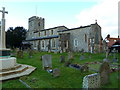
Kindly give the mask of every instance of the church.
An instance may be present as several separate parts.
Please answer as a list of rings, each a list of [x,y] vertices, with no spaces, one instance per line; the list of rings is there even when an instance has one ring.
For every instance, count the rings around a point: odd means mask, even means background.
[[[46,29],[45,28],[45,19],[41,17],[35,16],[33,16],[28,19],[28,31],[26,36],[26,40],[22,42],[25,44],[25,43],[29,43],[31,46],[31,48],[36,50],[43,51],[60,52],[78,52],[80,51],[89,52],[93,53],[94,51],[101,52],[102,50],[102,42],[101,27],[97,24],[97,20],[94,24],[91,24],[86,26],[82,26],[70,29],[65,26],[58,26]]]

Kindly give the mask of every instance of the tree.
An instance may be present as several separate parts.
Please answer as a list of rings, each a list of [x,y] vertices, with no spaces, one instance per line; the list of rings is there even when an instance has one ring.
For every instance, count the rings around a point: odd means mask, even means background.
[[[20,48],[22,44],[23,39],[24,41],[26,37],[26,34],[27,30],[25,28],[21,27],[15,27],[13,30],[13,27],[11,27],[7,30],[6,35],[6,41],[7,47],[13,48],[13,47],[17,48],[15,47]]]

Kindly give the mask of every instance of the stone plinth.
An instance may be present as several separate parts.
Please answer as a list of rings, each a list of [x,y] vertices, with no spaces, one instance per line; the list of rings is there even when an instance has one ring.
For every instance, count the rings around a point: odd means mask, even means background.
[[[1,58],[0,59],[0,70],[13,68],[16,64],[16,58],[14,57],[3,57]]]
[[[1,57],[10,56],[10,51],[11,53],[10,49],[0,49],[0,59]]]

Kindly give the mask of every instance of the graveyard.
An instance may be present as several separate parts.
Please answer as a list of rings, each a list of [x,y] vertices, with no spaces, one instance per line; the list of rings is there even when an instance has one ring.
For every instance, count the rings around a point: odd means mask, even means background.
[[[46,52],[32,51],[32,54],[31,51],[23,51],[23,53],[19,56],[16,51],[12,51],[12,56],[17,57],[17,63],[30,65],[36,67],[36,70],[29,75],[27,75],[20,77],[8,80],[3,81],[2,84],[2,88],[83,88],[83,78],[87,75],[98,73],[104,58],[105,58],[105,53],[95,53],[97,54],[86,53],[76,52],[72,53],[72,55],[69,53],[60,53]],[[100,88],[118,88],[119,86],[119,85],[118,81],[120,80],[119,73],[119,68],[120,62],[118,61],[113,60],[115,54],[111,53],[108,58],[110,63],[110,72],[109,77],[110,79],[108,83],[106,84],[101,85]],[[48,58],[47,55],[51,55],[51,61],[52,63],[50,69],[47,69],[43,67],[43,61],[42,63],[43,58]],[[51,69],[54,70],[58,70],[57,75],[53,75],[54,73],[54,71],[53,72],[52,74],[50,71]],[[120,57],[120,53],[116,53],[115,55],[118,59],[119,61]],[[80,66],[87,67],[85,70],[81,68],[83,67]],[[23,83],[23,82],[27,84],[27,86],[24,84]],[[45,55],[47,56],[43,57],[43,55]],[[73,54],[73,57],[69,57],[72,56]],[[68,60],[69,58],[70,62]],[[98,82],[97,82],[95,83],[100,83]],[[64,57],[61,57],[62,56]],[[61,61],[62,60],[64,61]]]

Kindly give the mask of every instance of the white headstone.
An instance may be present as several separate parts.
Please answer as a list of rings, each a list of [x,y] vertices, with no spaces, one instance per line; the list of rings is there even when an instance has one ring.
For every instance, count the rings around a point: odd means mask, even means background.
[[[46,55],[48,54],[42,56],[42,62],[44,70],[46,68],[52,68],[52,56],[50,55]]]
[[[97,73],[92,74],[88,75],[83,78],[83,88],[87,89],[90,88],[100,88],[100,75]]]

